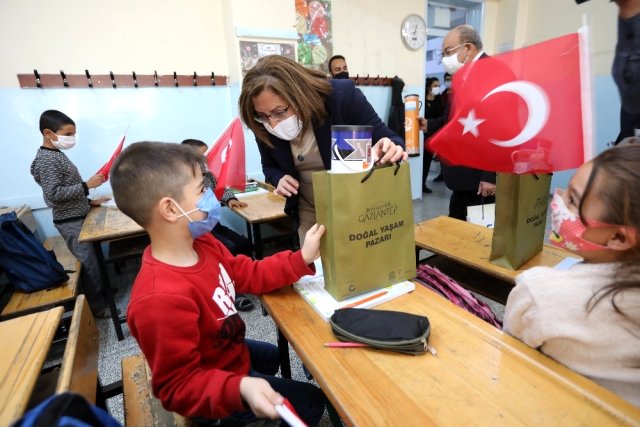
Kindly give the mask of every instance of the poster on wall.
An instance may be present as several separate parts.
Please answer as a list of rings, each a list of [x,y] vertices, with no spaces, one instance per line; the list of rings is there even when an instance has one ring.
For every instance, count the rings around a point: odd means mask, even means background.
[[[328,59],[332,56],[333,52],[331,26],[331,4],[330,0],[294,0],[296,13],[296,27],[298,35],[298,62],[308,67],[329,73],[328,72]]]
[[[265,56],[275,54],[284,56],[295,61],[295,46],[293,42],[289,43],[275,42],[249,41],[240,41],[239,44],[240,49],[241,67],[243,77],[245,76],[248,70],[252,68],[259,59]]]

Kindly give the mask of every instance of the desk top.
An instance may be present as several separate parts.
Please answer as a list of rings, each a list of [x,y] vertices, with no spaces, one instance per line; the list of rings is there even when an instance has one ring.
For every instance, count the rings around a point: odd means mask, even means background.
[[[263,223],[287,217],[284,211],[285,202],[285,198],[281,196],[277,196],[271,192],[242,197],[241,201],[249,205],[243,208],[233,208],[232,210],[248,223]]]
[[[0,425],[10,425],[12,421],[22,416],[30,398],[37,379],[40,373],[62,315],[63,307],[57,307],[50,310],[20,317],[0,322],[0,336],[2,340],[0,347]]]
[[[132,236],[145,233],[144,229],[130,218],[121,212],[118,208],[112,207],[92,207],[84,221],[79,237],[79,242],[96,241],[103,241]]]
[[[591,425],[598,426],[640,423],[640,410],[612,393],[511,337],[418,284],[414,292],[384,303],[379,309],[396,310],[425,315],[430,319],[432,330],[429,343],[438,351],[437,358],[429,354],[414,356],[363,348],[325,348],[322,343],[336,340],[328,324],[290,287],[262,296],[264,306],[333,404],[347,425],[459,426],[464,425]]]
[[[416,246],[441,255],[509,282],[515,283],[515,277],[523,271],[536,266],[546,266],[553,267],[567,257],[576,257],[567,251],[547,245],[543,246],[542,252],[536,255],[517,270],[512,270],[489,263],[492,242],[493,230],[482,226],[443,216],[415,224],[415,242]]]

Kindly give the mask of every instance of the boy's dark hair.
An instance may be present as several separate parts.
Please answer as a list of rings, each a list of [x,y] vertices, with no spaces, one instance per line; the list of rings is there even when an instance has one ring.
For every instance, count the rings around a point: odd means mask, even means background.
[[[592,160],[593,167],[582,196],[579,207],[580,218],[584,223],[583,210],[584,201],[592,194],[599,198],[605,208],[601,218],[593,218],[609,224],[622,225],[635,228],[636,233],[640,233],[640,200],[637,196],[637,192],[640,185],[640,145],[619,145],[601,153]],[[620,267],[616,269],[616,276],[614,282],[597,292],[589,301],[588,308],[592,308],[604,298],[610,295],[612,305],[617,312],[624,315],[616,303],[616,297],[624,290],[640,289],[640,246],[638,242],[635,247],[628,250],[623,256]],[[597,187],[593,186],[597,180]]]
[[[182,144],[154,142],[137,142],[126,148],[117,158],[111,172],[110,180],[115,202],[120,210],[144,228],[149,224],[155,204],[163,197],[170,197],[179,202],[183,196],[183,188],[203,167],[203,157],[190,147]]]
[[[57,110],[45,110],[41,115],[39,121],[39,128],[41,133],[43,134],[44,130],[48,129],[55,133],[64,125],[74,125],[75,127],[75,122],[69,117],[65,114]]]
[[[196,139],[186,139],[181,142],[181,144],[188,145],[195,148],[204,147],[208,147],[206,143],[200,140]]]

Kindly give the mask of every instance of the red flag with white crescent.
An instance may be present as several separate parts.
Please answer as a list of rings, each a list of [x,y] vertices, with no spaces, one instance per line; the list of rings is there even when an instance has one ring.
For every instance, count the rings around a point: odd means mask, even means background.
[[[236,117],[213,145],[204,154],[207,160],[208,167],[217,179],[217,183],[215,191],[216,196],[221,199],[224,193],[225,188],[229,187],[244,191],[246,183],[245,162],[245,149],[244,134],[239,117]]]
[[[590,74],[584,63],[585,49],[578,32],[500,55],[482,58],[461,68],[454,76],[452,108],[447,124],[429,140],[430,149],[452,165],[460,165],[488,171],[515,173],[550,172],[576,168],[591,158],[592,144],[590,93]]]

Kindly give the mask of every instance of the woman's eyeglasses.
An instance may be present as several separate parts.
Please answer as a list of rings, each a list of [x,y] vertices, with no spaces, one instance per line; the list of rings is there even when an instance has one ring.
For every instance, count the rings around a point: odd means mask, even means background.
[[[270,114],[256,113],[253,118],[260,123],[267,123],[271,117],[272,118],[279,122],[286,118],[287,112],[290,106],[285,107],[287,108],[282,109],[278,109],[274,111]]]

